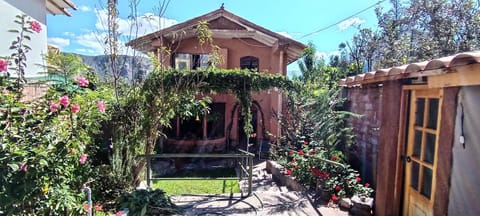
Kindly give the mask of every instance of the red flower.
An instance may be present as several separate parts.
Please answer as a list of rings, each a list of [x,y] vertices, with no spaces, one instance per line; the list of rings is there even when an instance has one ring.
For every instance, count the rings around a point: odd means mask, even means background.
[[[296,161],[294,157],[291,161],[291,163],[295,163]]]
[[[292,149],[289,153],[290,155],[294,155],[295,153]]]
[[[339,198],[335,195],[332,195],[331,199],[333,202],[337,202]]]
[[[34,31],[38,33],[42,30],[42,27],[40,23],[36,21],[31,21],[30,24],[30,28]]]
[[[333,161],[336,161],[338,159],[337,156],[334,155],[332,158]]]
[[[8,67],[8,62],[2,59],[0,59],[0,72],[7,71]]]
[[[337,185],[335,188],[335,190],[340,191],[342,189],[340,185]]]
[[[116,213],[115,216],[122,216],[122,211],[121,213],[120,211]]]
[[[78,105],[75,105],[71,107],[71,111],[72,113],[76,113],[80,111],[80,105],[76,104]]]
[[[368,183],[369,182],[365,183],[365,187],[367,187],[367,188],[371,185]]]
[[[304,151],[302,150],[300,150],[299,153],[300,156],[303,156],[304,155]]]
[[[286,173],[287,175],[291,175],[292,173],[292,171],[288,169],[287,168]]]
[[[303,144],[305,145],[309,145],[309,142],[308,141],[304,141]]]
[[[315,155],[317,153],[315,151],[311,151],[310,150],[309,155]]]
[[[360,177],[356,177],[355,181],[356,180],[358,182],[362,181],[361,180],[361,178]]]
[[[328,178],[329,176],[329,174],[328,173],[324,173],[323,176],[324,178]]]

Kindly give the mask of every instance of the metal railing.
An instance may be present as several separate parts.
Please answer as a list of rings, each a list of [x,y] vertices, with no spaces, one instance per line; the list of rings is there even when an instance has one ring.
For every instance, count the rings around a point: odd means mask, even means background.
[[[152,180],[183,180],[187,178],[183,177],[152,177],[151,162],[152,158],[168,158],[172,159],[177,158],[233,158],[237,160],[238,168],[239,172],[237,177],[186,177],[190,180],[237,180],[241,181],[246,177],[248,181],[248,194],[245,196],[243,195],[243,191],[241,189],[242,197],[248,197],[252,194],[252,181],[253,159],[255,155],[249,152],[239,149],[239,153],[217,154],[194,154],[180,153],[164,154],[144,155],[140,155],[137,157],[144,157],[146,160],[146,178],[147,186],[150,190]]]

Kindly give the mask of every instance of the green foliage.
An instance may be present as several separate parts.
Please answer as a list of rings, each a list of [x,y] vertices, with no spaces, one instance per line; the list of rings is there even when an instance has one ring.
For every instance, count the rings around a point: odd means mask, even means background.
[[[0,213],[8,215],[41,215],[62,214],[75,215],[83,212],[82,204],[86,198],[80,189],[92,174],[91,162],[88,157],[95,148],[93,137],[100,132],[100,121],[108,118],[98,107],[97,101],[106,100],[101,96],[108,92],[97,88],[95,92],[90,87],[95,86],[92,81],[89,86],[67,79],[68,87],[50,89],[48,94],[35,102],[27,102],[19,101],[18,98],[23,88],[23,82],[12,80],[6,75],[0,78],[1,99],[0,110],[0,171],[1,175],[0,180]],[[23,25],[28,24],[26,16],[18,16],[21,20],[17,22]],[[17,52],[28,48],[17,47]],[[24,32],[31,33],[31,31],[24,27]],[[71,60],[70,64],[80,64]]]
[[[237,180],[190,180],[186,178],[182,180],[159,180],[154,182],[153,188],[159,188],[163,189],[166,193],[171,194],[215,194],[236,193],[240,193],[239,185]]]
[[[155,215],[168,215],[181,214],[182,210],[173,203],[163,190],[159,189],[149,191],[145,190],[136,190],[130,193],[125,193],[118,199],[117,204],[118,209],[128,208],[129,212],[128,215],[136,216]]]

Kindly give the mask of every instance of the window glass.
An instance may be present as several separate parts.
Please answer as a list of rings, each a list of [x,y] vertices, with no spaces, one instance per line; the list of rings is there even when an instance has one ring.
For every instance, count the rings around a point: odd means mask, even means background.
[[[209,60],[211,55],[207,54],[193,54],[177,53],[173,55],[172,63],[172,67],[175,67],[175,69],[182,70],[194,70],[203,69],[207,68],[210,64]]]
[[[245,56],[240,59],[240,68],[243,69],[249,69],[253,71],[259,71],[259,62],[258,58],[251,56]]]

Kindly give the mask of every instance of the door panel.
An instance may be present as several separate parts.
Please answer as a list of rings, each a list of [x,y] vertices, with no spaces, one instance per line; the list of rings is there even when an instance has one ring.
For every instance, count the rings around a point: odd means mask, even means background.
[[[429,216],[433,215],[433,208],[435,188],[436,166],[437,162],[438,134],[437,128],[439,128],[442,98],[442,89],[430,89],[428,90],[412,90],[411,94],[409,123],[408,127],[407,152],[407,160],[405,170],[404,215],[409,216]]]

